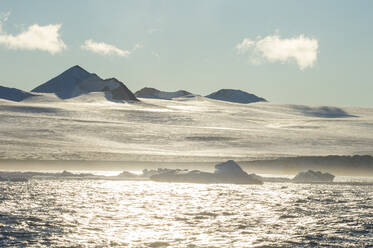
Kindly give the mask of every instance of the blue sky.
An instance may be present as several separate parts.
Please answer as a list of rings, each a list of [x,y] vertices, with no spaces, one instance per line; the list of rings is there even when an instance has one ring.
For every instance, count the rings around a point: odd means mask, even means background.
[[[56,1],[40,0],[28,1],[0,0],[0,85],[29,90],[46,81],[72,66],[78,64],[104,78],[115,77],[124,82],[133,91],[149,86],[169,91],[183,89],[204,95],[221,88],[241,89],[258,95],[276,103],[349,106],[373,106],[373,82],[371,74],[373,54],[372,43],[373,1],[316,0],[312,1],[245,1],[132,1],[116,0]]]

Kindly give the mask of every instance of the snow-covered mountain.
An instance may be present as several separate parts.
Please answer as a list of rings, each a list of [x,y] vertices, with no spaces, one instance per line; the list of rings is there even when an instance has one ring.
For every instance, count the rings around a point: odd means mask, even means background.
[[[302,157],[302,160],[274,160],[274,163],[295,165],[302,164],[320,165],[319,160],[307,159],[307,156],[327,156],[331,154],[340,156],[367,155],[373,156],[373,108],[292,105],[270,103],[254,95],[234,90],[222,90],[206,97],[183,97],[173,94],[166,96],[161,94],[158,99],[142,98],[140,104],[117,104],[106,99],[137,99],[122,83],[115,79],[104,80],[76,65],[55,78],[36,88],[33,92],[50,92],[35,95],[14,89],[0,87],[0,98],[21,102],[13,102],[0,99],[0,159],[35,160],[90,160],[175,162],[201,164],[233,159],[244,165],[248,165],[248,161],[294,157]],[[364,158],[343,160],[336,159],[326,160],[326,164],[353,164],[352,168],[356,168],[355,164],[372,164],[370,156],[367,163]],[[234,104],[223,101],[238,102],[247,102],[260,101],[252,104]],[[168,101],[162,99],[174,99]]]
[[[70,68],[61,74],[45,83],[33,89],[32,92],[47,93],[52,93],[56,94],[59,98],[63,99],[67,99],[75,97],[93,92],[105,92],[106,99],[113,100],[137,101],[137,99],[133,93],[120,81],[114,78],[106,79],[102,79],[94,73],[90,73],[85,70],[78,65]]]
[[[169,92],[161,91],[157,89],[153,88],[145,87],[135,93],[135,96],[141,98],[150,98],[157,99],[170,100],[174,98],[183,97],[194,97],[195,95],[189,92],[184,90],[180,90],[173,92]]]
[[[253,94],[251,94],[241,90],[226,89],[222,89],[205,96],[208,98],[223,101],[238,103],[249,103],[267,101],[266,99],[257,96]]]
[[[16,101],[18,102],[30,97],[35,96],[35,95],[28,92],[23,91],[15,88],[11,88],[0,86],[0,99],[3,99],[12,101]]]

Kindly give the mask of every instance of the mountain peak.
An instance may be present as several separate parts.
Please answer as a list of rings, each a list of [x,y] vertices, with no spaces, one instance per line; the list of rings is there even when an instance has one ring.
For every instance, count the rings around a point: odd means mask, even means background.
[[[54,78],[39,86],[32,90],[32,92],[51,93],[55,94],[62,99],[66,99],[76,97],[83,94],[87,94],[91,92],[103,92],[110,91],[114,100],[131,100],[136,101],[137,99],[133,94],[123,83],[118,80],[114,78],[104,80],[95,74],[88,72],[79,65],[75,65]]]
[[[86,70],[79,65],[76,65],[71,67],[66,71],[83,71],[88,73]]]
[[[262,98],[250,93],[241,90],[229,89],[221,89],[208,95],[205,97],[212,99],[223,101],[238,103],[249,103],[267,101],[266,99]]]
[[[71,93],[78,83],[79,82],[91,76],[91,74],[78,65],[75,65],[62,73],[43,84],[33,89],[32,92],[49,93],[55,93],[59,98],[66,99],[72,97]]]
[[[189,92],[184,90],[180,90],[173,92],[160,91],[160,90],[153,88],[149,87],[145,87],[135,93],[136,98],[137,97],[144,98],[152,98],[157,99],[170,100],[174,98],[183,97],[194,96],[193,94]]]
[[[85,78],[91,75],[91,73],[90,73],[80,66],[78,65],[76,65],[71,67],[59,75],[67,74],[71,76],[78,76],[80,78]]]

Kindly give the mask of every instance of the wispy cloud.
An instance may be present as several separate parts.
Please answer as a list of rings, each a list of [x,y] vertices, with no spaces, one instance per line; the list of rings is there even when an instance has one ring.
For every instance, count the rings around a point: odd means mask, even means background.
[[[244,38],[242,42],[236,45],[236,48],[239,54],[241,54],[246,53],[249,49],[251,47],[255,44],[255,42],[251,40],[247,39],[249,38]]]
[[[152,51],[152,55],[158,59],[160,58],[160,54],[157,52]]]
[[[133,52],[144,47],[142,44],[136,43],[138,44],[135,44],[132,50],[132,52]]]
[[[101,55],[115,55],[119,56],[128,57],[129,56],[131,52],[127,50],[123,50],[116,47],[112,45],[102,42],[95,42],[92,40],[86,40],[82,46],[80,47],[84,50],[90,51]]]
[[[246,38],[240,43],[236,45],[236,49],[239,54],[243,54],[249,52],[250,48],[252,48],[251,58],[254,63],[260,63],[261,61],[276,62],[282,62],[284,63],[293,60],[297,63],[300,69],[302,70],[308,67],[312,67],[317,60],[318,48],[318,40],[311,38],[309,38],[302,34],[296,37],[290,38],[282,38],[277,34],[262,38],[258,38],[254,41]]]
[[[60,52],[66,48],[65,43],[61,40],[59,32],[62,24],[58,24],[42,26],[35,24],[30,26],[24,31],[16,35],[8,34],[3,30],[2,25],[8,18],[11,12],[7,12],[9,13],[2,14],[0,18],[0,45],[4,45],[10,49],[21,50],[39,50],[48,52],[54,54]]]
[[[151,35],[157,32],[160,32],[160,29],[158,28],[149,28],[147,31],[149,35]]]
[[[0,12],[0,34],[2,31],[2,24],[6,22],[8,19],[11,13],[10,11],[6,12]]]

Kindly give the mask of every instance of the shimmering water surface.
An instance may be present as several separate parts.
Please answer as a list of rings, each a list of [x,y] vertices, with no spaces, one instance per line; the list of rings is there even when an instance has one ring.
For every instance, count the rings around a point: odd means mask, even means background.
[[[215,185],[122,181],[74,180],[41,180],[33,179],[28,182],[0,182],[0,247],[297,247],[301,246],[310,247],[319,246],[342,247],[373,247],[373,186],[295,184],[287,183],[266,183],[262,185]]]

